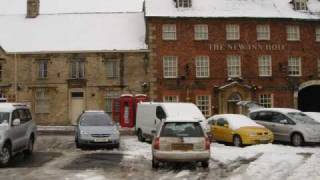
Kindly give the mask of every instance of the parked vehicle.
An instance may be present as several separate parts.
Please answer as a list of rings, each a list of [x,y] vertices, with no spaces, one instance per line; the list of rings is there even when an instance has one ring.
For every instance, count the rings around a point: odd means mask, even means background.
[[[119,148],[120,139],[120,135],[118,125],[113,122],[109,115],[102,111],[86,111],[79,116],[78,123],[75,129],[75,141],[77,148],[83,148],[88,146],[101,147],[112,147]]]
[[[138,140],[143,142],[146,139],[152,140],[153,136],[152,131],[155,131],[157,126],[163,121],[167,121],[165,119],[180,120],[190,119],[200,121],[204,128],[206,125],[206,119],[196,105],[191,103],[161,103],[147,102],[143,102],[138,104],[136,115],[136,125],[135,129],[138,137]]]
[[[201,165],[206,168],[209,164],[210,152],[210,141],[199,122],[200,121],[194,120],[185,120],[167,119],[166,121],[162,121],[156,132],[154,130],[155,137],[152,143],[152,168],[158,168],[161,162],[201,162]]]
[[[33,150],[34,143],[36,139],[36,127],[35,123],[32,118],[29,108],[25,104],[15,103],[0,103],[0,151],[1,149],[0,156],[0,166],[4,166],[8,164],[12,157],[13,156],[18,153],[23,152],[26,157],[32,154]]]
[[[250,118],[254,120],[258,123],[266,127],[271,130],[274,134],[274,139],[278,141],[290,142],[293,146],[300,146],[307,142],[320,142],[320,123],[314,120],[299,110],[282,108],[266,108],[253,111],[249,114]]]
[[[307,115],[313,119],[318,122],[320,122],[320,112],[302,112]]]
[[[256,123],[252,120],[244,115],[236,114],[223,114],[219,115],[216,115],[209,118],[208,121],[211,125],[211,133],[214,140],[219,141],[225,142],[232,143],[236,146],[249,145],[254,144],[269,143],[273,143],[273,133],[269,130],[263,126]]]

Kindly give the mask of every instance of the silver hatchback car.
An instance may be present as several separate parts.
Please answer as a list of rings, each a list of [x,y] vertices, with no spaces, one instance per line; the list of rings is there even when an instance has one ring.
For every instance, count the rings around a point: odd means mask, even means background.
[[[320,123],[311,118],[302,112],[298,110],[294,109],[280,108],[262,108],[253,111],[249,113],[249,117],[257,122],[257,123],[262,125],[271,130],[274,134],[274,140],[279,141],[289,142],[295,146],[300,146],[307,142],[314,143],[320,143]]]
[[[161,162],[201,162],[201,165],[205,168],[207,168],[209,164],[210,154],[210,141],[199,122],[200,121],[193,120],[185,121],[169,120],[164,121],[166,122],[162,122],[158,128],[158,132],[152,132],[156,134],[152,144],[152,168],[158,168]]]
[[[118,126],[112,120],[104,111],[86,111],[79,116],[78,124],[75,129],[75,141],[77,148],[81,148],[89,146],[100,147],[112,147],[119,148],[120,140],[120,135]]]

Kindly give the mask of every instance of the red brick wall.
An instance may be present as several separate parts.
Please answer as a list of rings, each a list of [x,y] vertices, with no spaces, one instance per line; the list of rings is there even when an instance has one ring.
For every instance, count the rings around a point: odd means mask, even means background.
[[[193,102],[196,94],[207,94],[214,98],[214,86],[218,87],[227,83],[227,68],[226,55],[241,55],[241,62],[243,83],[262,87],[252,91],[253,100],[257,100],[258,94],[263,92],[274,93],[274,107],[293,107],[293,84],[299,85],[301,83],[312,79],[316,79],[317,69],[317,58],[320,58],[320,42],[315,42],[315,28],[320,22],[310,21],[284,20],[260,19],[228,19],[170,18],[147,18],[150,45],[156,65],[157,81],[156,85],[157,87],[158,100],[162,100],[162,95],[178,94],[180,101],[185,101],[187,92]],[[282,44],[286,46],[284,50],[277,50],[273,51],[263,50],[231,50],[213,51],[212,48],[213,43],[231,43],[251,44],[258,43],[262,45],[269,44]],[[185,75],[185,65],[189,64],[189,73],[184,80],[169,79],[163,79],[162,56],[174,55],[178,57],[179,66],[178,75],[181,76]],[[288,78],[287,72],[280,71],[279,64],[288,65],[288,56],[300,56],[302,64],[302,76],[297,78]],[[205,79],[196,79],[195,72],[195,64],[194,57],[201,55],[210,56],[210,77]],[[258,55],[272,55],[272,77],[258,77]],[[173,41],[166,41],[162,40],[162,25],[171,23],[176,24],[177,28],[177,40]],[[194,40],[194,24],[207,24],[209,32],[209,40],[201,41]],[[226,24],[234,24],[240,24],[240,40],[234,41],[226,41]],[[257,41],[256,28],[256,24],[269,24],[270,28],[270,40],[266,41]],[[298,25],[300,28],[300,41],[292,42],[286,40],[286,25]],[[217,106],[215,99],[212,99],[213,106]],[[201,85],[194,85],[200,83]]]

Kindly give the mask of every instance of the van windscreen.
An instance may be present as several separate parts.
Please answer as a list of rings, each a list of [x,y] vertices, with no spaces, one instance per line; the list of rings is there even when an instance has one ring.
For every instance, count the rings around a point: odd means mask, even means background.
[[[169,122],[165,123],[160,134],[160,137],[203,137],[204,135],[201,125],[197,122]]]

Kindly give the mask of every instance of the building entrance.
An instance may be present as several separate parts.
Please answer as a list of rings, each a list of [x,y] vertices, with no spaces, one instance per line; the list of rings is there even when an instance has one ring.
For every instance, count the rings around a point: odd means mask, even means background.
[[[299,91],[298,96],[298,109],[302,111],[311,112],[320,112],[320,85],[314,85],[303,88]]]

